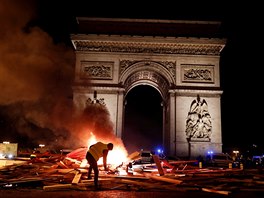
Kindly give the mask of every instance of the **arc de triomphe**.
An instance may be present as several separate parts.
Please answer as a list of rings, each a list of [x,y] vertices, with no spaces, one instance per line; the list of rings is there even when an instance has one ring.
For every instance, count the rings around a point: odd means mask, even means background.
[[[220,103],[222,91],[220,88],[220,54],[226,43],[225,39],[212,37],[170,36],[159,36],[147,35],[148,32],[143,32],[145,35],[138,35],[118,34],[115,32],[111,34],[103,34],[99,26],[91,26],[100,34],[90,33],[86,34],[82,33],[72,34],[71,38],[76,54],[75,84],[73,92],[73,99],[75,104],[85,104],[88,98],[93,98],[95,90],[98,98],[103,98],[106,106],[109,111],[114,127],[116,136],[121,138],[123,128],[124,104],[125,98],[127,93],[136,86],[144,84],[154,87],[161,95],[163,102],[163,145],[168,155],[175,156],[189,157],[193,158],[199,155],[205,155],[208,150],[216,152],[222,152],[221,111],[221,107]],[[135,24],[150,24],[155,28],[156,26],[165,27],[162,25],[175,25],[175,30],[192,26],[198,27],[205,25],[214,27],[220,24],[207,22],[168,21],[166,20],[120,20],[84,18],[79,18],[79,24],[84,26],[96,22],[104,22],[109,25],[110,22],[117,24],[124,23],[129,26],[130,23]],[[80,105],[76,107],[81,109],[85,107]],[[115,27],[122,30],[122,25]],[[81,99],[84,103],[79,103]]]

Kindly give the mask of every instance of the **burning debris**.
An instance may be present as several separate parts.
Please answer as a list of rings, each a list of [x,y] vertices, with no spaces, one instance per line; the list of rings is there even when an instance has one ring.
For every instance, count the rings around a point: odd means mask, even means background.
[[[113,168],[108,171],[101,170],[99,176],[99,183],[102,190],[129,190],[133,191],[137,190],[156,191],[201,191],[226,195],[234,194],[239,191],[247,191],[258,192],[263,190],[264,179],[263,175],[256,171],[252,170],[246,170],[235,168],[201,168],[195,165],[193,161],[175,160],[167,160],[159,158],[157,155],[153,155],[154,163],[149,164],[133,165],[133,161],[139,157],[139,152],[134,152],[127,157],[127,161],[122,163],[118,166],[109,165]],[[87,178],[87,163],[69,157],[82,152],[86,149],[78,149],[67,155],[52,155],[48,158],[42,158],[31,160],[25,160],[18,164],[3,166],[0,169],[0,189],[21,188],[41,188],[45,191],[77,190],[80,191],[93,190],[93,180]],[[101,164],[99,168],[103,168]]]

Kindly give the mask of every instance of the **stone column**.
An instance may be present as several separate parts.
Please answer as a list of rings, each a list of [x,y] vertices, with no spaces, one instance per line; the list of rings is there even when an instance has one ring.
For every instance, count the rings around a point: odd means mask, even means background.
[[[123,122],[124,118],[123,120],[124,108],[124,90],[120,90],[122,91],[118,91],[117,102],[117,112],[116,129],[116,136],[120,138],[122,137],[123,127],[124,122],[123,124]]]
[[[169,110],[170,108],[169,115],[169,147],[169,155],[174,156],[176,155],[176,144],[175,146],[176,140],[175,132],[176,128],[175,124],[176,122],[176,113],[175,115],[176,105],[175,107],[176,102],[175,93],[169,91],[170,94],[169,99]]]

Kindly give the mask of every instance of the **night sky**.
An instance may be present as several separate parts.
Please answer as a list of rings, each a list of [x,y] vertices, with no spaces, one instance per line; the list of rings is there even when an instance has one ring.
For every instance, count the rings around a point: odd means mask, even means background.
[[[72,97],[70,87],[73,78],[72,74],[74,63],[74,55],[70,40],[70,34],[76,32],[76,22],[75,17],[81,16],[94,17],[141,18],[156,19],[191,20],[204,20],[221,21],[224,34],[227,39],[226,46],[222,52],[220,61],[222,98],[222,118],[223,148],[246,148],[254,145],[263,146],[262,136],[262,118],[263,102],[262,93],[263,47],[262,12],[258,12],[258,5],[231,5],[222,1],[211,3],[194,3],[190,1],[184,3],[172,5],[165,1],[144,5],[136,1],[113,4],[103,2],[90,4],[85,1],[76,0],[62,1],[40,0],[36,1],[32,0],[21,1],[17,0],[0,0],[0,22],[1,26],[0,35],[0,85],[1,89],[0,98],[0,128],[3,134],[1,139],[16,133],[14,129],[17,122],[5,115],[27,115],[25,122],[30,120],[31,126],[26,126],[19,120],[19,126],[24,126],[22,142],[28,141],[26,130],[30,127],[31,131],[40,130],[37,126],[41,126],[41,131],[46,130],[45,134],[51,133],[54,128],[62,130],[58,136],[63,139],[63,128],[57,125],[64,125],[62,120],[56,122],[56,127],[46,116],[51,114],[40,114],[41,110],[46,112],[55,107],[57,111],[51,115],[62,114],[63,109],[69,106],[69,101]],[[38,111],[31,111],[32,117],[28,116],[29,112],[25,112],[25,106],[31,109],[38,109]],[[54,94],[62,96],[58,105],[54,100]],[[31,118],[37,115],[41,117],[43,122],[38,122]],[[5,131],[12,131],[8,135]],[[34,66],[39,63],[38,69]],[[36,58],[31,62],[32,56]],[[46,127],[48,123],[51,127]],[[43,66],[48,64],[49,67]]]

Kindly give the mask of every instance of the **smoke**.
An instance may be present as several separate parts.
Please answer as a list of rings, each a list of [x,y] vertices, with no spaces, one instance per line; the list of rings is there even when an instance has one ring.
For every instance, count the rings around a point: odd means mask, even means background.
[[[0,25],[1,23],[0,36],[0,99],[2,125],[0,125],[5,134],[2,138],[14,139],[13,135],[18,131],[21,139],[25,138],[33,142],[40,143],[39,141],[47,139],[46,137],[54,138],[54,140],[63,136],[67,137],[66,130],[62,124],[69,119],[72,111],[72,93],[71,86],[73,81],[75,56],[71,48],[63,44],[54,44],[53,39],[45,32],[40,28],[36,26],[31,27],[27,24],[37,16],[35,1],[21,1],[17,0],[13,1],[5,0],[0,0]]]
[[[22,101],[36,101],[48,93],[58,90],[57,86],[62,86],[64,82],[60,82],[61,78],[65,78],[69,69],[68,61],[72,61],[73,56],[70,51],[63,47],[54,45],[51,37],[46,33],[37,27],[27,27],[27,23],[34,18],[35,14],[33,11],[34,1],[26,1],[27,3],[20,1],[15,1],[1,0],[0,13],[0,22],[1,26],[0,33],[0,52],[1,56],[0,63],[0,84],[1,88],[0,97],[0,103],[4,105]],[[60,84],[54,84],[54,82],[58,83]]]
[[[103,107],[87,107],[81,115],[75,117],[72,96],[72,88],[74,77],[75,55],[72,48],[63,43],[55,44],[51,36],[47,33],[37,26],[29,26],[30,22],[36,18],[36,2],[32,0],[23,1],[17,0],[0,0],[0,89],[0,119],[1,141],[11,141],[19,142],[19,146],[37,145],[41,143],[52,146],[68,147],[72,147],[83,144],[85,138],[89,138],[89,134],[87,130],[92,131],[98,136],[113,138],[113,127],[110,121],[108,110]]]
[[[113,128],[113,124],[110,120],[110,115],[105,105],[98,103],[94,103],[96,104],[88,104],[82,113],[82,114],[73,118],[73,124],[70,128],[74,131],[75,137],[75,139],[78,139],[78,142],[84,146],[89,146],[87,145],[87,141],[92,133],[96,136],[96,139],[105,142],[111,142],[115,139],[114,137]]]

